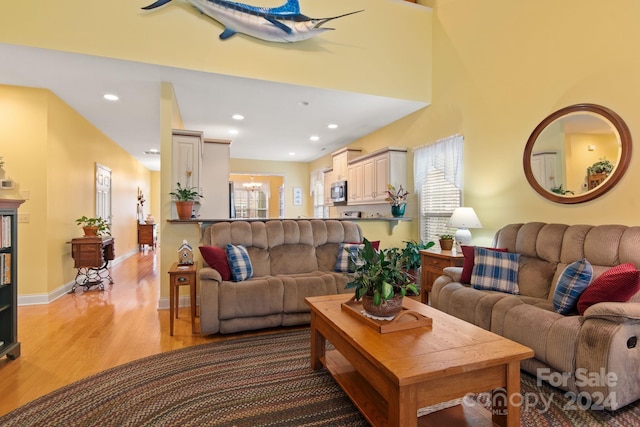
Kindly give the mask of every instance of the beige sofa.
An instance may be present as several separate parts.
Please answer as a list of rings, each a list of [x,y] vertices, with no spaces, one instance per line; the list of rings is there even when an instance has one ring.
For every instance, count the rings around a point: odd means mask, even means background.
[[[304,297],[353,292],[345,289],[347,278],[343,273],[334,271],[340,244],[363,242],[362,230],[355,222],[332,220],[271,220],[267,221],[240,221],[216,223],[205,228],[202,245],[224,248],[229,244],[246,246],[255,277],[241,282],[223,281],[219,272],[208,266],[199,270],[200,294],[200,314],[201,330],[202,334],[227,333],[272,327],[297,325],[310,323],[309,307],[304,302]]]
[[[535,351],[535,357],[522,363],[523,369],[569,392],[570,397],[580,394],[590,396],[589,406],[595,409],[604,408],[614,410],[640,398],[640,345],[637,341],[640,334],[640,295],[636,294],[627,302],[601,302],[587,308],[583,315],[562,315],[555,312],[552,302],[557,280],[567,265],[584,257],[592,264],[594,278],[613,266],[630,262],[640,268],[640,227],[628,227],[620,225],[604,225],[596,226],[535,223],[509,225],[497,231],[493,245],[520,254],[518,273],[519,295],[477,289],[459,283],[462,268],[450,267],[434,283],[431,302],[433,307],[530,347]]]

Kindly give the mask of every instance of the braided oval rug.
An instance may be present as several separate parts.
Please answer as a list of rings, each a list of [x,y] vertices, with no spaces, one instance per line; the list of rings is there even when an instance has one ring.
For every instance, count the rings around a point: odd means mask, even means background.
[[[309,329],[302,329],[252,337],[244,337],[172,351],[148,357],[113,368],[68,385],[20,407],[0,418],[0,426],[275,426],[368,426],[367,422],[325,370],[311,371],[309,365]],[[521,409],[521,424],[527,426],[589,426],[593,425],[640,426],[639,404],[635,403],[613,413],[607,411],[567,410],[568,399],[563,397],[563,392],[546,384],[537,386],[535,377],[522,373],[522,393],[529,397],[552,398],[548,408],[542,403]],[[471,403],[467,398],[462,404],[480,404],[487,407],[488,403],[478,394]],[[432,407],[418,412],[424,414],[441,408]]]

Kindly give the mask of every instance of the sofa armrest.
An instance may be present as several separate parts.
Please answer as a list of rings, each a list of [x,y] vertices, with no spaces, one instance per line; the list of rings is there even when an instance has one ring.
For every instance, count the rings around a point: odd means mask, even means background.
[[[200,314],[200,331],[202,335],[214,334],[220,332],[219,307],[219,288],[222,281],[221,277],[218,271],[209,267],[203,267],[199,272],[199,292]]]
[[[222,278],[219,272],[216,270],[210,267],[203,267],[198,271],[199,277],[202,281],[203,279],[208,280],[213,280],[218,282],[218,283],[222,282]]]
[[[445,267],[443,270],[444,275],[445,275],[451,278],[451,281],[456,282],[460,282],[462,270],[462,267]]]
[[[591,306],[585,310],[584,315],[585,319],[594,318],[603,319],[622,324],[640,324],[640,303],[626,302],[602,302]]]

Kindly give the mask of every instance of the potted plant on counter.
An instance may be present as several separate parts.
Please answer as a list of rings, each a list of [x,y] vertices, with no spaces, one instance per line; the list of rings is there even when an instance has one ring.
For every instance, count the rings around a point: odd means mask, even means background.
[[[391,211],[393,217],[401,217],[404,215],[406,204],[406,198],[408,195],[410,193],[403,189],[401,184],[397,191],[393,185],[387,183],[387,195],[388,197],[384,200],[391,204]]]
[[[107,221],[102,218],[96,218],[83,216],[80,218],[76,219],[76,224],[82,226],[84,232],[84,236],[87,237],[107,235],[110,235],[110,225]]]
[[[197,192],[195,187],[190,188],[186,187],[183,188],[178,181],[176,190],[168,193],[176,198],[175,204],[177,213],[180,220],[187,220],[191,218],[193,210],[193,205],[196,199],[203,196]]]
[[[363,307],[370,315],[386,317],[397,314],[402,308],[402,300],[409,290],[417,295],[418,291],[414,282],[403,267],[399,257],[399,251],[390,249],[376,251],[368,240],[364,238],[364,248],[351,253],[351,261],[355,264],[354,272],[346,274],[352,279],[345,288],[355,288],[355,301],[362,300]]]

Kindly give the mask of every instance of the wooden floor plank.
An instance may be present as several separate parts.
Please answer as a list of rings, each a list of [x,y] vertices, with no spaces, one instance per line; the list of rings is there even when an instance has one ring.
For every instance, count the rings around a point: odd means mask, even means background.
[[[259,334],[264,332],[229,335],[203,336],[192,334],[189,307],[181,307],[174,326],[174,337],[169,336],[169,310],[157,310],[160,291],[160,275],[168,273],[158,271],[160,253],[151,251],[129,257],[112,268],[113,285],[100,292],[96,287],[84,292],[81,287],[73,294],[68,294],[47,305],[18,307],[18,338],[21,343],[21,356],[15,360],[0,358],[0,416],[34,399],[69,383],[118,365],[143,357],[189,346],[243,336]]]

